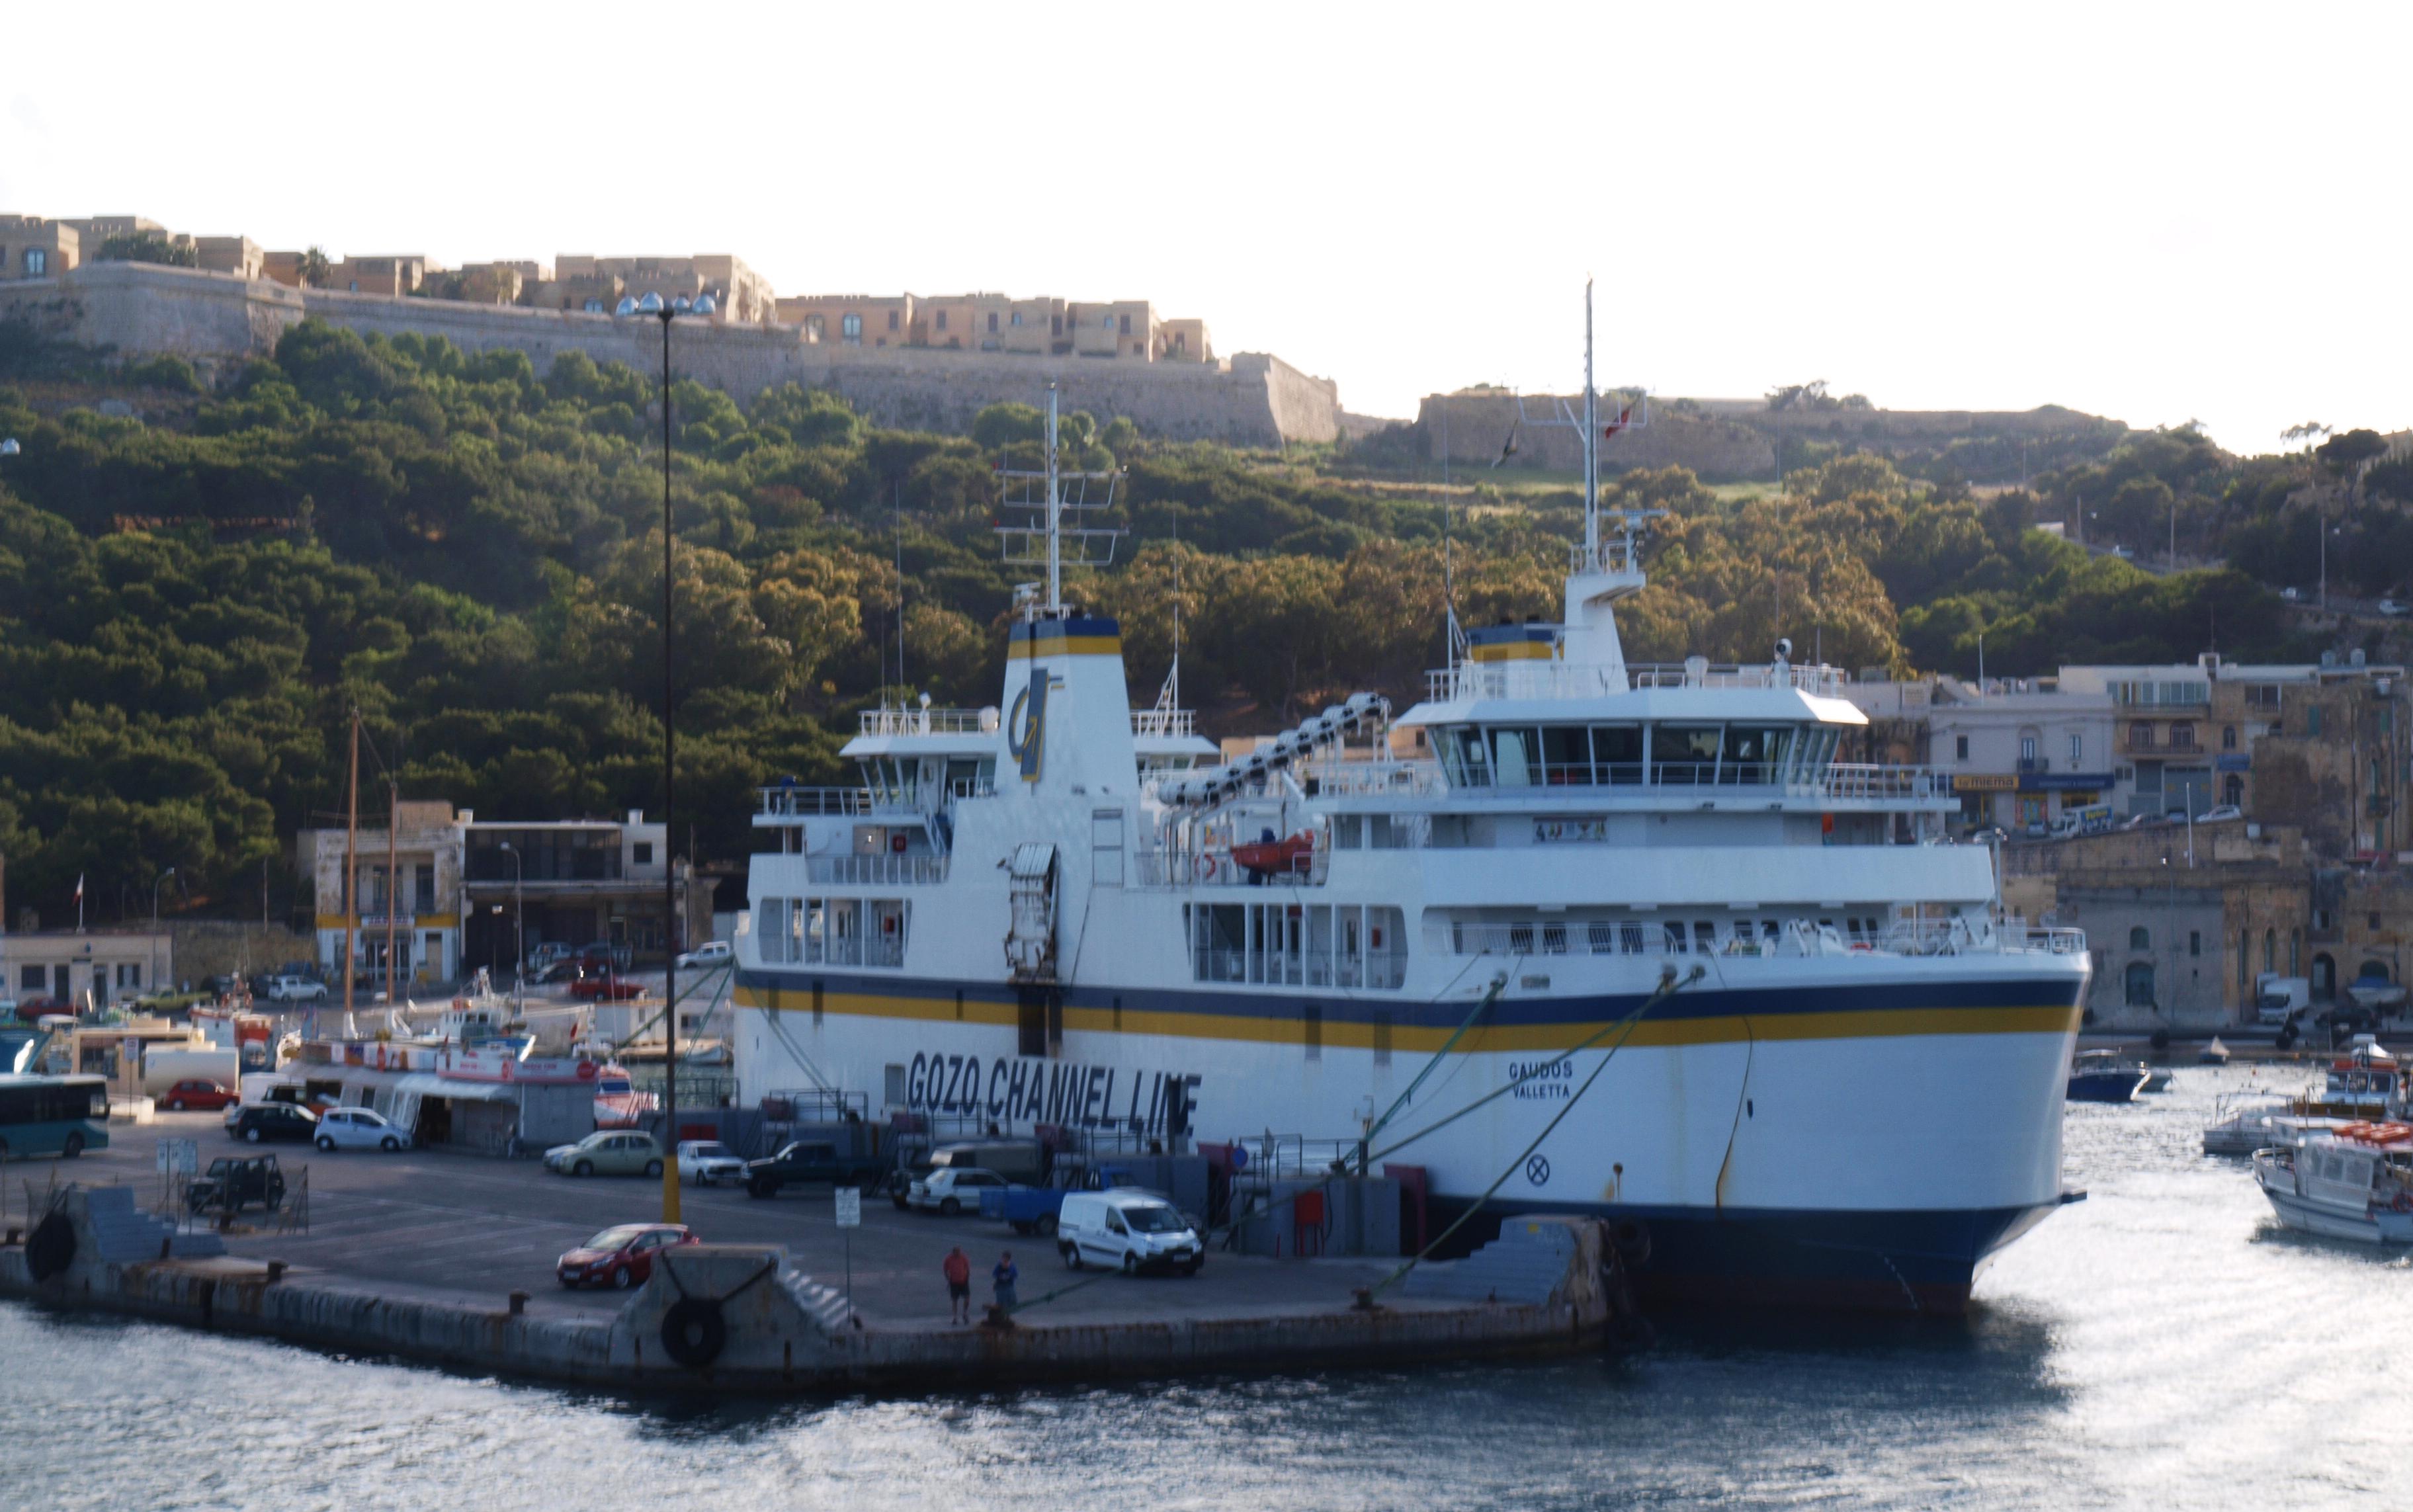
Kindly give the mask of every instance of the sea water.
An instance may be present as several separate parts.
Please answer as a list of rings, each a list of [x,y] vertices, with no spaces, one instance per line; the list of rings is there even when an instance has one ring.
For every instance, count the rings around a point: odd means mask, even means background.
[[[1406,1508],[1654,1506],[2300,1508],[2392,1505],[2403,1495],[2413,1406],[2413,1264],[2403,1253],[2303,1238],[2277,1229],[2243,1161],[2203,1157],[2198,1140],[2218,1093],[2247,1087],[2250,1071],[2182,1068],[2172,1090],[2131,1105],[2067,1109],[2067,1182],[2090,1193],[2018,1242],[1980,1279],[1971,1317],[1947,1322],[1750,1312],[1663,1314],[1649,1350],[1543,1363],[766,1404],[675,1404],[488,1380],[142,1324],[59,1316],[0,1303],[0,1505],[9,1508],[445,1508],[460,1512],[670,1505],[743,1508]],[[2304,1075],[2263,1072],[2261,1082],[2290,1090]]]

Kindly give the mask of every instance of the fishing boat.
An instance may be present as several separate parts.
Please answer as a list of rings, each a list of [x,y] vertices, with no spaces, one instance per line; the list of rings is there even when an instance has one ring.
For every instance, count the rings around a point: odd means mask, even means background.
[[[2062,1203],[2062,1098],[2090,963],[2080,931],[2030,929],[2000,908],[1991,850],[1949,838],[1959,804],[1948,772],[1839,761],[1842,742],[1867,724],[1834,668],[1796,664],[1783,641],[1758,664],[1629,663],[1613,607],[1642,589],[1645,515],[1603,510],[1596,486],[1597,393],[1568,411],[1586,429],[1585,531],[1572,546],[1561,621],[1434,630],[1447,657],[1404,715],[1370,690],[1340,699],[1228,764],[1143,771],[1118,623],[1066,600],[1064,558],[1089,535],[1064,522],[1050,391],[1044,522],[1027,532],[1046,572],[1022,594],[995,708],[926,712],[910,733],[866,720],[846,749],[865,781],[826,791],[784,782],[761,792],[732,1026],[733,1064],[746,1097],[798,1087],[865,1099],[873,1114],[1018,1132],[1040,1126],[1185,1151],[1248,1139],[1363,1170],[1414,1167],[1436,1230],[1473,1211],[1460,1241],[1478,1243],[1509,1213],[1590,1213],[1617,1224],[1651,1296],[1958,1312],[1986,1260]]]
[[[2125,1104],[2133,1101],[2149,1081],[2151,1069],[2115,1050],[2090,1050],[2074,1055],[2066,1081],[2065,1095],[2068,1101],[2112,1104]]]
[[[2413,1243],[2413,1126],[2398,1123],[2354,1122],[2292,1146],[2260,1150],[2254,1157],[2255,1176],[2283,1225],[2325,1237],[2378,1244]]]
[[[2302,1100],[2247,1100],[2247,1094],[2232,1094],[2216,1101],[2213,1120],[2205,1129],[2200,1140],[2206,1155],[2250,1156],[2259,1149],[2296,1144],[2316,1134],[2328,1134],[2356,1119],[2301,1113]]]

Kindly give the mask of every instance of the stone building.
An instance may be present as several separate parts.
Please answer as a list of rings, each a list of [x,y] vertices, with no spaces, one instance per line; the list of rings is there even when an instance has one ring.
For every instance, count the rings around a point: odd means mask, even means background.
[[[2254,1022],[2256,979],[2264,971],[2302,975],[2312,870],[2300,831],[2234,820],[2194,825],[2164,825],[2003,848],[2002,864],[2006,902],[2033,921],[2084,928],[2095,970],[2087,1004],[2095,1022],[2111,1028],[2210,1032]]]
[[[57,1011],[102,1010],[175,980],[175,957],[170,932],[132,929],[88,930],[0,930],[0,997],[22,1004],[45,1001],[69,1005]]]
[[[80,231],[67,223],[26,215],[0,215],[0,280],[53,278],[69,272],[80,263],[82,242]]]
[[[684,257],[600,257],[584,254],[556,255],[551,280],[534,280],[522,297],[534,307],[604,313],[614,309],[620,298],[659,294],[666,304],[708,293],[715,297],[716,319],[725,324],[760,325],[772,323],[777,316],[777,298],[769,283],[740,258],[727,254],[700,254]]]
[[[806,344],[837,344],[851,347],[879,348],[917,345],[918,322],[926,317],[911,294],[886,296],[848,294],[783,298],[776,301],[776,323],[799,329]]]

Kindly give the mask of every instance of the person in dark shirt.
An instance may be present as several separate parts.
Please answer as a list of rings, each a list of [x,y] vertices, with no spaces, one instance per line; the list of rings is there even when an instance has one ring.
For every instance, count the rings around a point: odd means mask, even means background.
[[[1018,1272],[1010,1252],[1003,1252],[992,1271],[995,1306],[1010,1312],[1017,1306],[1016,1286]]]

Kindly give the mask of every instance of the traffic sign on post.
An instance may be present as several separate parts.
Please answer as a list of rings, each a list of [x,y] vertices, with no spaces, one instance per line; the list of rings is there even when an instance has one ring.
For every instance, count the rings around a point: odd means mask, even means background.
[[[849,1317],[852,1321],[851,1245],[852,1230],[862,1224],[862,1193],[856,1188],[840,1184],[835,1192],[835,1218],[836,1226],[841,1229],[844,1241],[846,1295]]]

